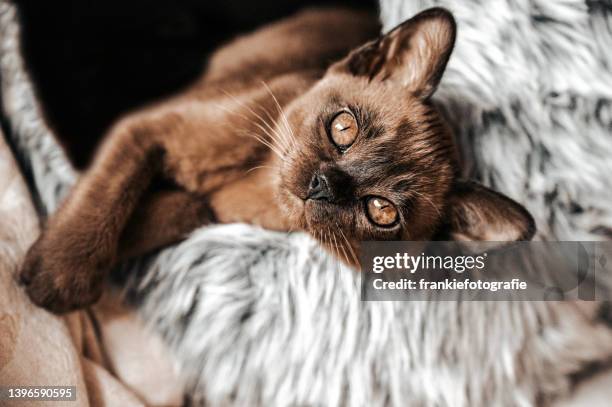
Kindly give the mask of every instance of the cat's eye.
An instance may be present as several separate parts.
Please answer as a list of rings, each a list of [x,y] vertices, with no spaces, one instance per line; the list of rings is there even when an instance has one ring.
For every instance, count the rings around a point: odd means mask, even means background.
[[[386,227],[394,225],[398,219],[398,212],[395,206],[391,202],[384,198],[374,196],[367,198],[366,203],[367,214],[370,220],[377,225],[380,226]]]
[[[332,121],[330,127],[330,136],[334,144],[340,148],[346,148],[353,144],[358,134],[358,126],[355,117],[349,112],[343,111],[336,115]]]

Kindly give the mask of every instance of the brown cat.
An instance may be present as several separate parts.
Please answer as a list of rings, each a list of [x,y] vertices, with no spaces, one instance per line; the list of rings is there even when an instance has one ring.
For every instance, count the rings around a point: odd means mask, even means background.
[[[175,242],[197,227],[212,222],[246,222],[277,231],[305,230],[345,262],[356,265],[361,240],[426,240],[437,238],[504,241],[530,239],[534,232],[533,218],[519,204],[479,185],[459,180],[456,152],[451,132],[429,100],[440,80],[454,45],[456,28],[450,12],[437,8],[424,11],[386,34],[357,48],[380,29],[372,16],[344,10],[308,11],[235,40],[214,54],[201,81],[175,98],[127,116],[110,131],[89,170],[84,174],[60,210],[50,218],[43,234],[29,251],[21,277],[33,302],[57,312],[67,311],[98,300],[105,274],[117,261]],[[157,190],[152,187],[160,179],[169,179],[179,187],[174,190]]]

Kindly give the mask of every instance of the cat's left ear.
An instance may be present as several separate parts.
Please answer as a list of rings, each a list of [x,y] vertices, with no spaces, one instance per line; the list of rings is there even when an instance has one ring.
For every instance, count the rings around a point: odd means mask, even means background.
[[[474,182],[468,181],[456,181],[449,197],[449,219],[445,239],[464,241],[484,241],[507,242],[529,240],[533,237],[536,229],[534,220],[530,214],[522,205],[503,195]]]
[[[444,8],[431,8],[420,13],[401,24],[386,34],[354,50],[343,60],[330,67],[330,72],[340,72],[347,73],[357,76],[366,76],[371,80],[392,81],[405,87],[416,96],[425,99],[429,98],[434,92],[442,76],[452,51],[456,35],[456,25],[452,14]]]

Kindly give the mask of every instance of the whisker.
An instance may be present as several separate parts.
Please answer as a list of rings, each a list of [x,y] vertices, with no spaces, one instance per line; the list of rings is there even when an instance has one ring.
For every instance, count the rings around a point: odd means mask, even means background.
[[[281,106],[276,97],[273,93],[271,89],[266,82],[262,80],[262,83],[265,87],[272,97],[276,105],[280,115],[283,120],[284,125],[290,136],[292,137],[293,147],[296,148],[295,135],[292,130],[287,118]]]
[[[262,118],[260,118],[265,124],[268,128],[273,134],[268,134],[272,137],[274,134],[274,138],[287,152],[291,146],[290,146],[286,136],[279,128],[277,131],[276,127],[272,127],[269,123]],[[260,104],[259,103],[257,107],[261,109],[266,115],[270,121],[270,123],[276,124],[276,120],[265,107]]]
[[[264,145],[268,147],[272,151],[282,160],[284,159],[282,151],[278,150],[277,147],[265,140],[261,138],[255,134],[247,133],[247,135],[251,134],[250,135]]]
[[[326,230],[324,236],[324,248],[329,247],[331,248],[331,244],[328,239],[329,239],[328,230]],[[333,259],[332,261],[332,267],[333,265]],[[333,257],[333,253],[331,253],[332,254],[332,259]],[[331,254],[329,253],[327,253],[325,254]],[[327,257],[329,257],[328,255]]]
[[[286,132],[279,128],[278,131],[274,130],[275,134],[276,134],[283,140],[285,145],[287,148],[291,147],[296,148],[296,144],[294,140]],[[268,110],[264,108],[264,112],[271,122],[276,123],[276,119],[272,117],[272,116]],[[274,96],[269,89],[268,91],[274,99]],[[276,102],[276,103],[278,107],[278,102]]]
[[[329,227],[328,226],[328,231],[330,238],[330,246],[332,243],[332,238],[333,240],[333,248],[335,264],[335,269],[339,271],[340,265],[340,254],[338,248],[337,241],[335,237],[335,235]]]
[[[327,249],[329,246],[327,239],[327,232],[323,232],[322,230],[323,239],[323,243],[322,248],[323,252],[326,256],[327,258],[329,255],[329,251],[328,253]]]
[[[265,129],[258,123],[253,121],[248,117],[242,113],[241,112],[232,110],[223,105],[219,103],[215,103],[215,107],[216,107],[230,114],[236,115],[242,118],[246,121],[251,123],[257,126],[265,135],[270,136],[266,129]],[[244,132],[247,132],[246,128]]]
[[[281,141],[279,136],[275,137],[270,132],[277,134],[276,132],[265,119],[244,102],[241,101],[233,95],[225,90],[221,89],[222,92],[233,100],[237,105],[247,109],[251,113],[265,125],[268,127],[269,131],[264,128],[261,124],[255,121],[251,121],[251,122],[267,135],[278,143],[287,151],[288,146]],[[250,121],[244,114],[238,112],[234,112],[235,114],[239,114],[246,120]]]
[[[340,257],[340,252],[338,242],[336,238],[336,234],[332,231],[330,230],[331,235],[333,239],[336,252],[338,258],[342,259],[341,255]],[[337,227],[337,222],[336,225]]]
[[[266,108],[260,105],[259,106],[266,114],[270,120],[270,123],[267,121],[260,115],[251,108],[244,102],[239,101],[235,96],[229,95],[231,97],[238,103],[245,107],[260,120],[260,121],[264,123],[271,133],[267,133],[269,136],[274,138],[277,142],[283,146],[285,150],[288,150],[289,145],[284,139],[281,133],[269,124],[272,123],[276,123],[276,121],[270,114]],[[272,136],[275,135],[275,137]]]
[[[277,147],[267,141],[256,134],[244,130],[240,132],[240,133],[249,137],[251,137],[258,141],[262,144],[267,147],[277,155],[281,161],[285,161],[283,154]]]
[[[342,237],[343,237],[351,254],[352,258],[356,265],[358,265],[360,264],[355,253],[354,253],[353,249],[344,233],[343,233],[342,229],[339,229],[340,232]]]
[[[347,264],[350,263],[350,260],[344,246],[344,242],[341,242],[340,247],[341,248],[343,252],[344,258]],[[337,223],[339,222],[335,222],[337,228],[341,233],[341,229],[339,224]],[[345,240],[346,242],[346,239]]]
[[[277,169],[277,168],[273,166],[261,165],[262,166],[257,166],[252,168],[247,171],[246,170],[246,175],[247,174],[255,170],[260,169],[266,168],[271,169]]]

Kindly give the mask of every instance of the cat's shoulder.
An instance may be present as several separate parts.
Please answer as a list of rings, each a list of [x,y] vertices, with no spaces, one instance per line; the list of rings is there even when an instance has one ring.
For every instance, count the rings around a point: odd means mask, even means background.
[[[342,8],[312,8],[304,10],[282,20],[264,26],[250,33],[239,36],[218,49],[211,57],[207,68],[206,77],[210,80],[217,80],[221,78],[249,76],[268,79],[273,76],[287,73],[293,70],[316,69],[325,69],[327,63],[345,54],[353,48],[377,35],[379,31],[378,19],[375,15],[361,11]]]

